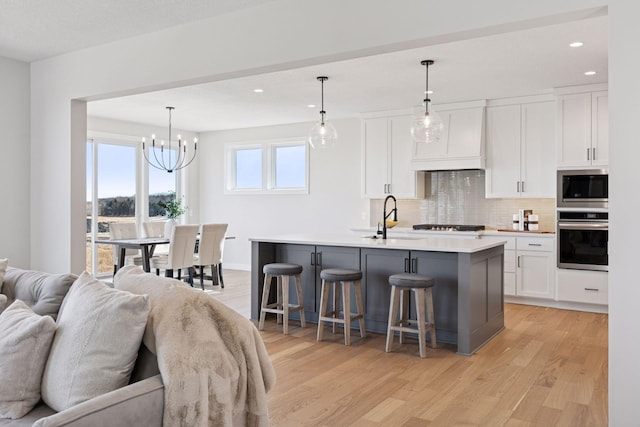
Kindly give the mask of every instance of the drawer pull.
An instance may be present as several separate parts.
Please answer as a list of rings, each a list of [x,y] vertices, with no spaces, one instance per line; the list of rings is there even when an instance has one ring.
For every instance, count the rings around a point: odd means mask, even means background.
[[[539,247],[543,245],[539,243],[528,243],[528,246],[535,246]]]
[[[599,292],[599,289],[595,288],[584,288],[585,291],[598,292]]]

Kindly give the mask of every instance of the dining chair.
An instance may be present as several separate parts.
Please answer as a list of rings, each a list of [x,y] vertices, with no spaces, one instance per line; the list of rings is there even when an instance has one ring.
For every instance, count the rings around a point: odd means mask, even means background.
[[[143,222],[143,230],[145,237],[152,237],[161,238],[165,237],[165,225],[167,221],[163,220],[164,221],[147,221]],[[158,245],[155,249],[154,254],[159,255],[168,255],[168,245]]]
[[[160,270],[165,270],[165,277],[173,277],[174,270],[177,270],[177,279],[181,279],[182,269],[188,269],[189,279],[190,286],[193,286],[193,253],[199,226],[197,225],[176,225],[173,230],[170,239],[168,255],[162,255],[154,256],[150,261],[151,268],[156,270],[156,275],[160,275]]]
[[[127,223],[109,222],[109,229],[110,239],[119,239],[138,238],[136,223]],[[139,250],[135,249],[125,249],[125,264],[142,265],[142,256]],[[112,245],[112,255],[114,263],[114,275],[117,270],[119,261],[120,250],[117,245]]]
[[[221,288],[224,288],[222,269],[222,261],[226,232],[229,224],[202,224],[200,233],[200,237],[198,249],[198,253],[194,254],[193,259],[193,263],[194,267],[199,267],[199,272],[201,288],[204,290],[204,270],[206,266],[211,266],[211,272],[214,285],[217,277]]]

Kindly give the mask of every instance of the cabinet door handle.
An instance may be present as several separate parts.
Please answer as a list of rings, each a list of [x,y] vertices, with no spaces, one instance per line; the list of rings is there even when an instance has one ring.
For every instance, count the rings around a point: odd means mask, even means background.
[[[404,261],[404,271],[405,273],[409,273],[410,272],[410,268],[409,264],[410,262],[409,258],[405,258]]]
[[[417,273],[417,258],[413,258],[411,261],[411,273]]]
[[[391,194],[392,192],[392,184],[391,183],[387,184],[388,186],[388,193]]]
[[[525,182],[523,181],[521,181],[521,192],[524,193],[525,191]]]
[[[517,192],[520,193],[520,181],[517,181]]]
[[[595,160],[596,160],[596,149],[594,146],[592,149],[592,159]]]
[[[312,267],[313,266],[315,265],[315,256],[316,256],[315,252],[312,252],[311,255],[311,259],[310,263]]]
[[[520,268],[520,256],[518,256],[517,259],[517,267]]]
[[[584,288],[585,291],[599,292],[599,289],[595,288]]]
[[[322,267],[322,252],[318,252],[316,255],[316,265]]]
[[[590,148],[587,148],[587,160],[591,160],[590,157],[590,150],[591,152]]]

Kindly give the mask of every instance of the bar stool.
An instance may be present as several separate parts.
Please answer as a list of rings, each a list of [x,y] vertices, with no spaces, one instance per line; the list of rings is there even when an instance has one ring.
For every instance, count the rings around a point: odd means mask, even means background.
[[[360,334],[363,339],[366,336],[362,293],[361,284],[362,272],[358,270],[346,269],[326,269],[321,271],[320,276],[322,280],[321,295],[321,304],[319,312],[319,316],[317,336],[317,341],[321,341],[323,336],[323,322],[332,322],[333,326],[333,333],[335,333],[337,324],[340,323],[344,325],[344,337],[346,346],[350,346],[350,337],[351,321],[359,321]],[[350,313],[350,285],[353,285],[356,299],[357,313]],[[327,308],[329,296],[329,285],[331,285],[333,294],[333,311],[328,312]],[[342,306],[342,313],[339,309],[339,291],[336,286],[337,284],[341,289],[343,303]]]
[[[288,326],[289,314],[300,310],[300,315],[301,327],[305,328],[305,319],[301,281],[302,266],[296,264],[280,263],[272,263],[264,265],[263,272],[265,274],[261,306],[261,310],[259,324],[259,330],[263,330],[266,313],[277,313],[277,324],[283,323],[283,331],[284,335],[288,335]],[[298,304],[289,304],[289,284],[291,276],[295,278],[296,291]],[[275,276],[277,284],[277,299],[275,303],[268,304],[271,286],[271,281]]]
[[[426,332],[430,333],[431,348],[437,348],[432,291],[434,280],[430,277],[414,274],[403,273],[390,276],[389,283],[392,287],[391,292],[391,298],[385,351],[390,353],[394,337],[394,331],[399,331],[400,343],[403,344],[403,332],[417,333],[421,358],[426,357]],[[409,291],[414,291],[415,297],[417,320],[408,320],[408,313],[410,296]],[[417,328],[408,327],[409,324],[417,324]],[[427,309],[427,318],[425,322],[425,302]],[[398,320],[398,310],[402,312]]]

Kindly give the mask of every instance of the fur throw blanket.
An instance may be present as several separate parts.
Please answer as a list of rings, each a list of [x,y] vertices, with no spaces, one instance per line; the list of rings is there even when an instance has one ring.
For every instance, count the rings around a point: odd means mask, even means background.
[[[247,319],[206,293],[188,286],[177,280],[159,277],[144,272],[140,267],[128,266],[119,270],[114,279],[115,288],[149,296],[151,307],[143,342],[148,349],[157,356],[159,368],[165,388],[164,426],[269,426],[267,392],[275,385],[275,373],[261,337],[255,326]]]

